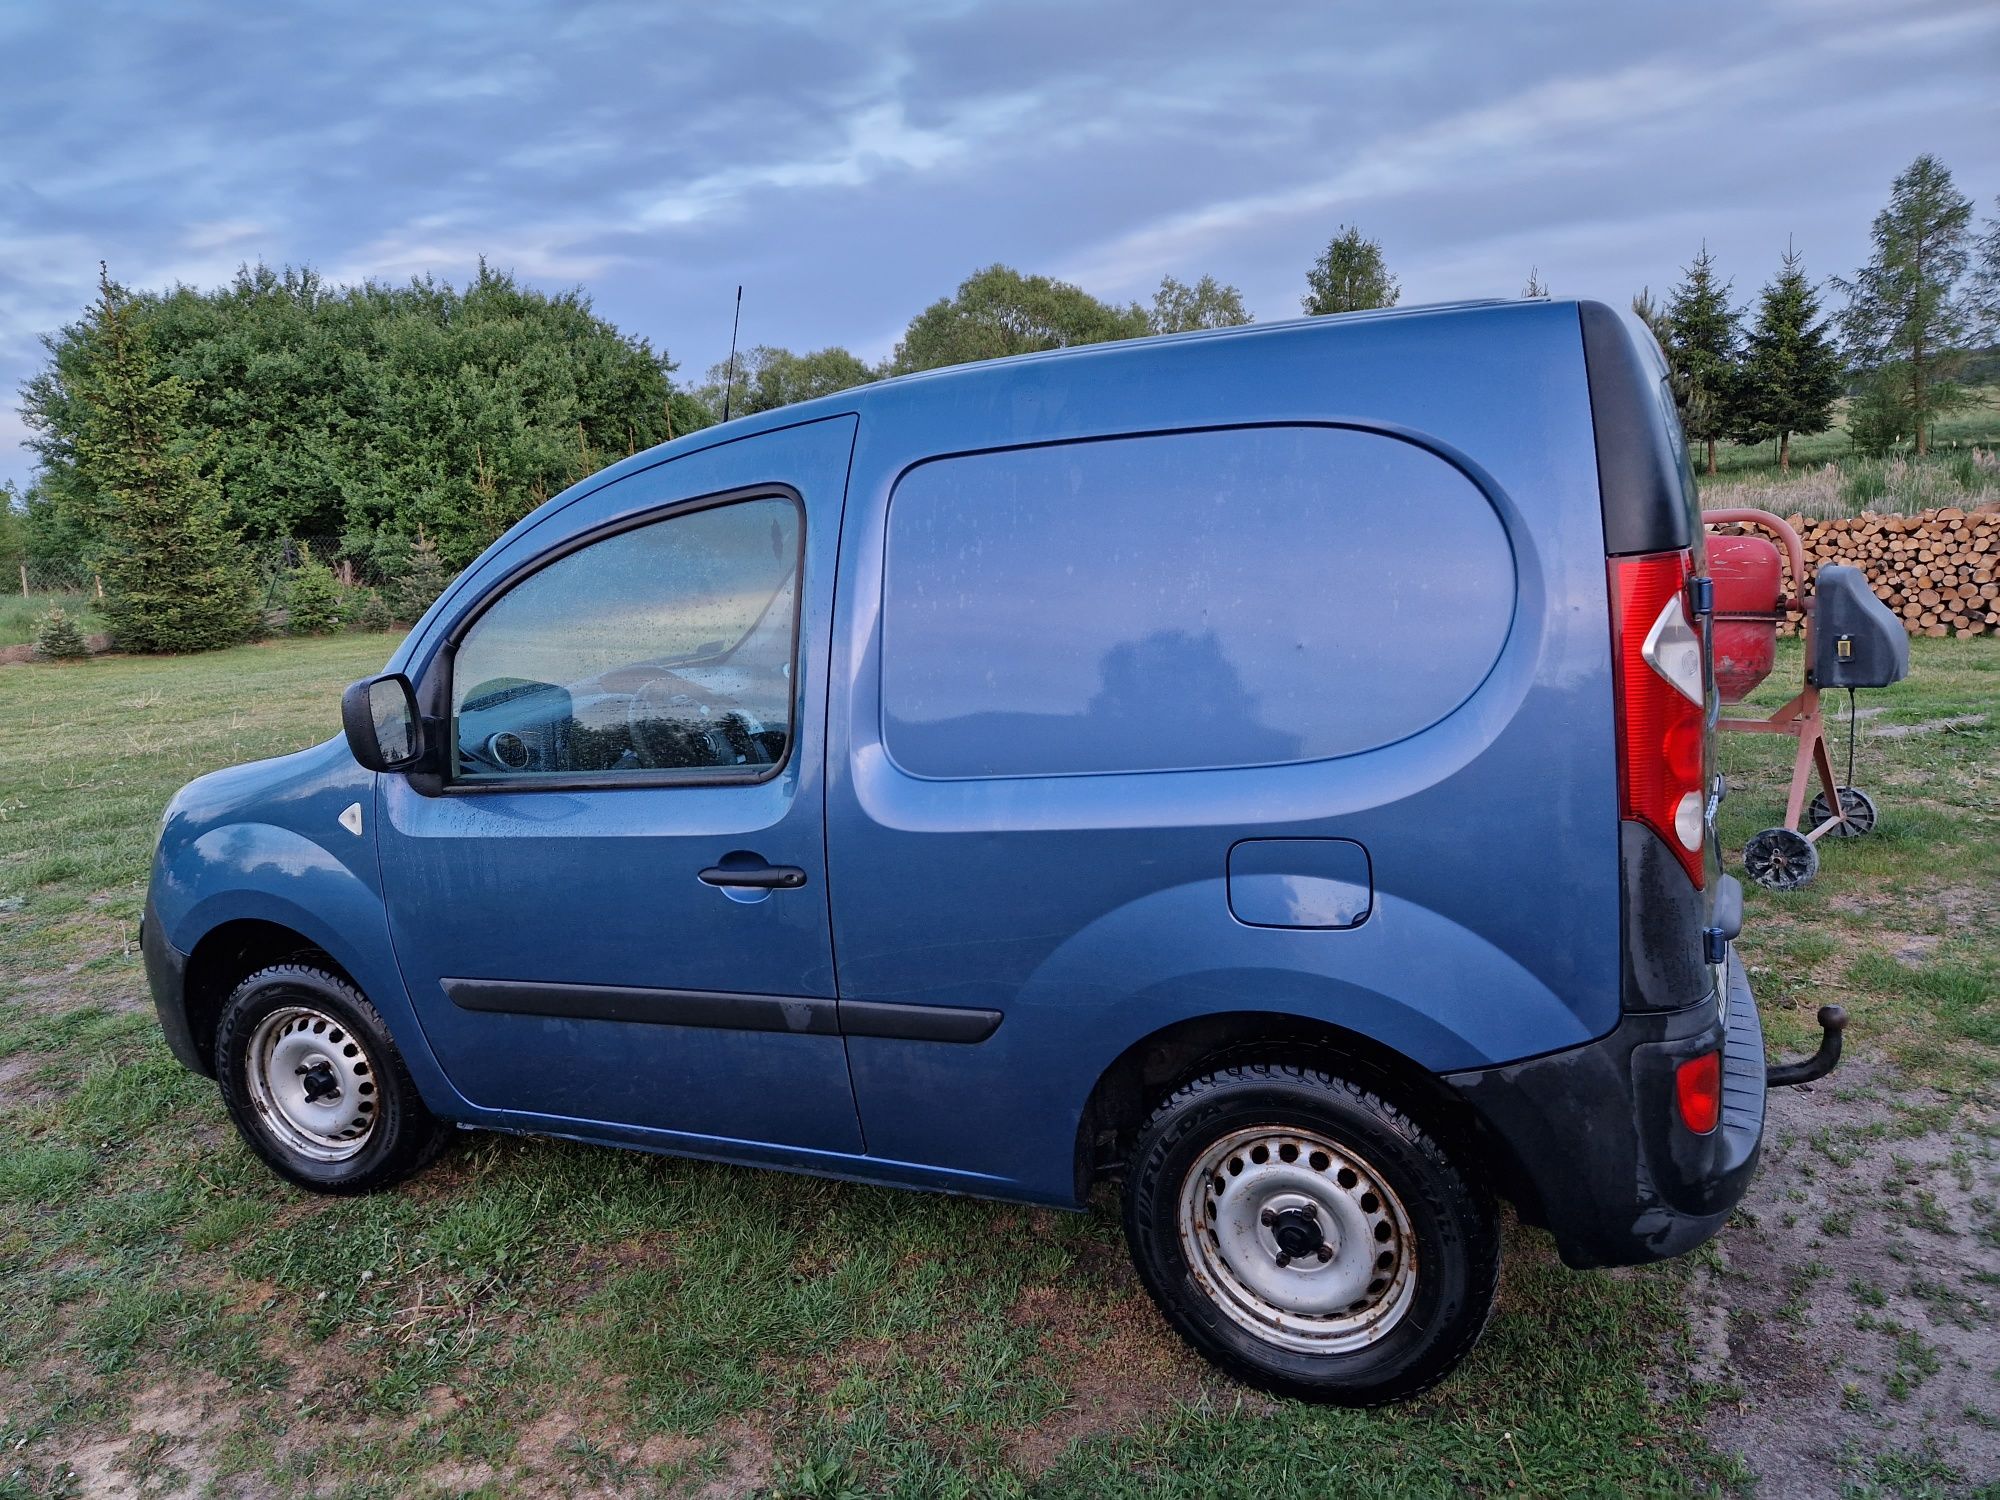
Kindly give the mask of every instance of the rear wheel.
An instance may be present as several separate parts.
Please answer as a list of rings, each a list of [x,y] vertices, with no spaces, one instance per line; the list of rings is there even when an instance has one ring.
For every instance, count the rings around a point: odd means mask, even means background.
[[[1857,789],[1843,786],[1838,789],[1843,820],[1827,830],[1827,836],[1847,838],[1864,836],[1874,830],[1877,820],[1877,809],[1867,794]],[[1816,829],[1832,817],[1831,806],[1825,794],[1821,792],[1815,796],[1808,809],[1807,824]]]
[[[1141,1132],[1127,1178],[1124,1221],[1135,1264],[1162,1312],[1200,1353],[1243,1380],[1283,1394],[1346,1405],[1371,1405],[1411,1395],[1446,1375],[1474,1344],[1489,1315],[1500,1256],[1493,1210],[1437,1142],[1407,1114],[1363,1085],[1311,1067],[1251,1063],[1221,1068],[1185,1085],[1161,1106]]]
[[[277,1173],[301,1187],[324,1193],[353,1194],[388,1186],[428,1164],[444,1144],[446,1128],[425,1108],[381,1017],[355,988],[336,975],[309,964],[293,963],[266,968],[243,981],[224,1004],[215,1038],[216,1071],[224,1101],[244,1141]]]
[[[1817,873],[1820,861],[1816,845],[1802,834],[1788,828],[1770,828],[1757,833],[1745,844],[1744,864],[1747,875],[1758,884],[1774,890],[1794,890],[1809,884]]]

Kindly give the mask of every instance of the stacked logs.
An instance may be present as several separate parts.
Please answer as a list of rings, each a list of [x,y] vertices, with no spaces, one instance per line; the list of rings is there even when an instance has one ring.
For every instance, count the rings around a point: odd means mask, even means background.
[[[1818,567],[1830,563],[1847,563],[1863,571],[1877,596],[1900,616],[1911,635],[1975,635],[2000,632],[2000,508],[1986,506],[1971,512],[1952,506],[1907,516],[1866,514],[1851,518],[1809,519],[1796,515],[1786,518],[1800,534],[1806,557],[1808,595]],[[1780,627],[1788,635],[1797,629],[1796,617]],[[1730,526],[1716,529],[1734,534],[1751,528]]]

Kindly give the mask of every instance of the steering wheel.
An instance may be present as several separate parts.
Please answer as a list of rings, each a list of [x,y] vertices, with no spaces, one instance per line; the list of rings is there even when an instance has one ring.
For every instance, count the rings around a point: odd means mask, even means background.
[[[647,767],[663,769],[768,764],[772,757],[764,739],[765,725],[737,707],[714,713],[709,696],[683,676],[667,673],[648,679],[635,690],[628,701],[627,724],[634,747]]]

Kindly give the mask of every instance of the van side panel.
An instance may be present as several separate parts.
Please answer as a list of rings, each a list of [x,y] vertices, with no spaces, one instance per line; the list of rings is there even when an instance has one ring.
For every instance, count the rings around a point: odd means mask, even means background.
[[[1619,851],[1603,535],[1587,381],[1576,307],[1529,304],[1078,352],[985,375],[913,382],[883,393],[863,414],[843,528],[828,736],[829,876],[840,1000],[998,1011],[999,1027],[975,1044],[849,1034],[849,1058],[869,1153],[1004,1179],[1024,1198],[1073,1202],[1076,1124],[1097,1077],[1129,1045],[1184,1017],[1233,1011],[1312,1017],[1371,1037],[1439,1073],[1530,1057],[1603,1036],[1619,1018]],[[905,665],[884,660],[884,589],[897,587],[891,496],[918,466],[945,456],[1136,435],[1288,423],[1395,439],[1455,471],[1486,506],[1438,519],[1413,505],[1407,529],[1356,526],[1357,544],[1385,568],[1429,555],[1439,567],[1433,589],[1375,627],[1452,641],[1434,611],[1478,612],[1497,568],[1467,537],[1488,524],[1513,565],[1509,620],[1461,639],[1491,663],[1462,700],[1419,715],[1403,738],[1294,763],[1068,774],[975,774],[976,743],[958,735],[924,776],[896,760],[883,692]],[[1373,904],[1358,927],[1248,926],[1230,912],[1230,849],[1251,839],[1345,840],[1366,850]],[[1424,696],[1423,667],[1390,648],[1343,664],[1340,691],[1384,702]],[[1072,503],[1126,513],[1136,545],[1146,535],[1147,495],[1080,485]],[[1130,563],[1091,554],[1074,564],[1114,589]],[[1399,508],[1393,475],[1363,497],[1371,523]],[[1020,668],[1002,649],[980,661],[967,642],[967,676]],[[1338,557],[1325,572],[1354,586],[1355,558]],[[956,503],[991,504],[972,485]]]

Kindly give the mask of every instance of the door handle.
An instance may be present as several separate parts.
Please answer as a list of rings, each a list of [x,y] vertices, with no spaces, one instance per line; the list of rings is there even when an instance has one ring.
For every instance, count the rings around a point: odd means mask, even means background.
[[[801,888],[808,882],[806,872],[798,867],[784,866],[719,866],[702,869],[698,875],[699,881],[712,886],[775,890]]]

